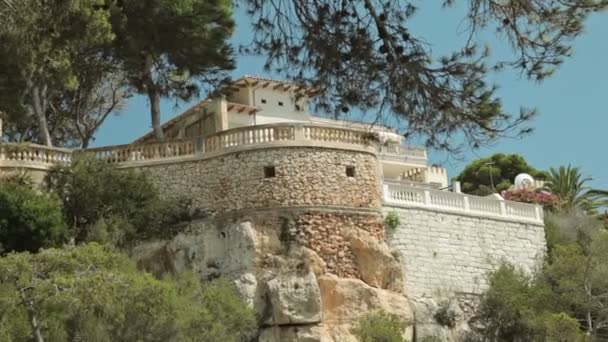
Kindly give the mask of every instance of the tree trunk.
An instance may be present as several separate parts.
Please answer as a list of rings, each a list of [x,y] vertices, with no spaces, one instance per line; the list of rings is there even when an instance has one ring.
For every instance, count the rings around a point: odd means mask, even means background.
[[[160,95],[156,87],[150,86],[152,87],[148,87],[148,96],[150,101],[151,109],[151,119],[155,137],[158,142],[164,142],[164,134],[163,130],[161,126],[161,120],[160,99]]]
[[[46,106],[42,103],[46,100],[41,97],[47,94],[41,94],[40,88],[37,85],[32,88],[32,98],[34,113],[38,119],[39,129],[39,133],[42,143],[48,146],[53,146],[51,137],[46,117]]]
[[[36,342],[44,342],[44,338],[41,331],[39,322],[34,308],[32,302],[27,299],[23,293],[21,295],[22,301],[25,307],[29,317],[30,321],[30,325]]]

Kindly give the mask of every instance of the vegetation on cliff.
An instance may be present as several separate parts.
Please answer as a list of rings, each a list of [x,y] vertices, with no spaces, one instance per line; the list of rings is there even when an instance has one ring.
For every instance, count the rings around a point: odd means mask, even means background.
[[[14,179],[0,184],[0,296],[0,341],[7,341],[173,341],[238,341],[256,329],[255,315],[240,299],[233,284],[222,279],[203,286],[199,277],[189,273],[160,280],[136,269],[126,253],[129,247],[143,239],[171,234],[170,224],[182,218],[174,205],[161,199],[142,173],[116,171],[103,163],[85,159],[75,161],[71,168],[58,169],[50,174],[46,190],[34,188],[25,181]],[[101,245],[89,241],[99,241]]]
[[[548,248],[548,255],[542,269],[531,276],[510,265],[503,265],[490,276],[490,288],[484,296],[480,309],[480,317],[483,323],[484,335],[496,341],[582,341],[589,337],[592,341],[604,341],[608,336],[608,259],[608,233],[599,219],[582,214],[569,212],[549,215],[546,224]]]
[[[255,319],[252,312],[239,301],[231,284],[221,281],[203,286],[194,275],[183,275],[178,279],[155,279],[151,275],[137,271],[128,257],[107,247],[94,244],[58,249],[47,249],[35,254],[25,253],[10,254],[0,259],[0,340],[5,341],[155,341],[240,341],[240,337],[254,328]]]

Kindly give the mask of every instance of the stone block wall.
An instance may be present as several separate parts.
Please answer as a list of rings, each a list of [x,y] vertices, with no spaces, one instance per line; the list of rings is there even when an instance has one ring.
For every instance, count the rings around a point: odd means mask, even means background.
[[[326,264],[328,272],[344,278],[360,278],[360,273],[348,238],[349,230],[356,229],[364,230],[382,242],[385,236],[385,232],[381,217],[378,213],[370,214],[335,212],[307,212],[297,215],[295,221],[300,241],[303,245],[317,253]]]
[[[371,153],[313,147],[275,147],[273,148],[235,152],[206,159],[150,165],[139,167],[147,175],[163,196],[176,199],[187,198],[194,201],[193,207],[203,209],[209,209],[218,212],[257,208],[303,206],[366,208],[380,209],[381,203],[380,179],[378,171],[377,157]],[[273,172],[264,170],[268,167],[274,167],[274,176],[268,175]],[[354,174],[348,175],[346,169],[350,167]]]
[[[407,276],[407,289],[412,297],[430,297],[434,298],[468,294],[480,294],[488,288],[487,275],[499,265],[502,260],[509,262],[530,272],[540,266],[546,249],[544,230],[542,225],[514,222],[426,210],[410,208],[384,207],[385,212],[395,211],[399,214],[401,223],[391,235],[389,239],[390,245],[399,252],[402,265]]]

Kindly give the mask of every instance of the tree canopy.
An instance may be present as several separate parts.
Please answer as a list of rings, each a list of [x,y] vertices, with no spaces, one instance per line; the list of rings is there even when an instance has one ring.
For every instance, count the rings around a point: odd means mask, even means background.
[[[493,70],[511,68],[534,80],[540,81],[551,75],[572,51],[572,41],[583,32],[584,22],[590,13],[608,7],[607,0],[496,1],[492,0],[442,1],[445,11],[462,2],[469,6],[462,25],[468,37],[465,43],[450,54],[436,56],[424,37],[413,33],[410,19],[430,4],[406,0],[322,1],[288,0],[242,0],[253,20],[254,36],[252,44],[244,47],[242,51],[262,54],[267,57],[266,67],[286,77],[311,86],[319,90],[318,106],[339,115],[355,107],[368,111],[377,111],[378,118],[392,114],[406,124],[403,133],[407,136],[417,135],[424,138],[428,146],[453,151],[457,150],[463,137],[473,148],[502,136],[530,133],[529,123],[536,111],[522,108],[516,115],[505,112],[496,93],[496,87],[488,82]],[[500,40],[512,48],[513,55],[492,60],[489,55],[490,48],[482,46],[481,35],[485,31],[495,31]]]
[[[111,68],[114,64],[106,53],[105,47],[114,37],[109,21],[109,13],[95,9],[100,0],[68,1],[35,1],[31,0],[17,1],[8,0],[0,3],[0,95],[0,112],[4,112],[8,117],[8,128],[14,127],[14,133],[22,139],[34,141],[48,145],[69,143],[72,136],[70,131],[71,123],[69,118],[58,105],[58,99],[67,92],[78,89],[82,81],[96,83],[95,79],[82,79],[84,67],[94,73],[96,78],[101,76],[97,71]]]
[[[41,193],[31,188],[30,186],[7,181],[3,179],[0,183],[0,255],[12,251],[27,251],[36,252],[41,248],[56,247],[68,242],[69,232],[61,214],[61,203],[58,197],[53,194]]]
[[[224,72],[234,67],[233,52],[227,41],[233,33],[234,27],[232,16],[232,0],[153,0],[109,1],[112,29],[116,37],[112,43],[113,53],[119,61],[130,85],[135,91],[148,97],[150,102],[152,124],[157,141],[162,141],[164,137],[160,121],[160,99],[165,96],[186,99],[198,94],[199,85],[201,80],[206,84],[216,84],[226,76]]]
[[[486,195],[497,191],[499,192],[507,189],[512,185],[516,176],[521,173],[527,173],[531,175],[535,178],[541,180],[546,178],[546,172],[540,171],[530,166],[522,156],[515,154],[505,154],[499,153],[488,157],[475,160],[468,164],[465,169],[455,178],[462,183],[462,191],[466,193],[480,195]],[[493,181],[494,189],[491,186]]]
[[[592,179],[584,176],[580,168],[569,165],[567,166],[561,166],[557,168],[550,168],[545,186],[545,189],[557,196],[561,199],[561,209],[568,210],[572,210],[576,209],[583,210],[590,213],[596,213],[598,209],[608,207],[608,191],[591,188],[588,184]]]
[[[19,253],[0,258],[0,340],[5,341],[117,341],[238,341],[251,332],[255,325],[254,315],[239,298],[234,287],[225,280],[203,286],[192,274],[176,279],[157,280],[148,274],[137,271],[131,261],[127,257],[95,244],[76,247],[45,250],[37,254]]]

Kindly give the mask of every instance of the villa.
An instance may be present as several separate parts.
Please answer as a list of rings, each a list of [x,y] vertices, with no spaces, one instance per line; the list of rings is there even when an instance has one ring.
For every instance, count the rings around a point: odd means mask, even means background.
[[[316,92],[290,83],[250,76],[234,80],[225,96],[206,99],[162,125],[166,141],[158,143],[151,132],[129,144],[74,151],[31,144],[24,146],[8,143],[0,144],[0,175],[27,169],[38,181],[54,164],[68,165],[74,153],[88,153],[119,168],[134,168],[146,173],[166,197],[186,196],[194,200],[194,206],[220,213],[266,211],[314,212],[325,218],[329,210],[337,215],[330,220],[332,229],[340,230],[342,222],[381,222],[382,215],[395,211],[401,218],[401,224],[390,238],[390,244],[402,254],[403,267],[408,273],[407,286],[413,297],[433,296],[438,290],[461,294],[480,294],[487,286],[484,276],[496,266],[496,260],[503,259],[529,270],[536,268],[545,250],[542,208],[536,205],[506,201],[496,197],[479,197],[461,193],[456,182],[450,186],[445,168],[428,165],[426,149],[412,146],[392,129],[382,126],[316,116],[310,113],[309,102]],[[317,251],[335,274],[356,274],[348,255],[352,255],[347,246],[340,246],[345,250],[337,252]],[[313,250],[321,235],[312,234],[307,242]]]

